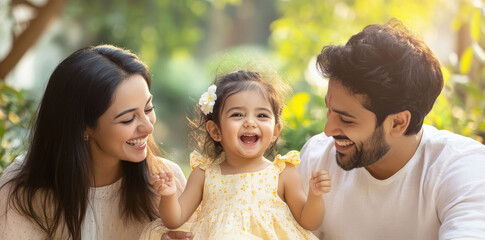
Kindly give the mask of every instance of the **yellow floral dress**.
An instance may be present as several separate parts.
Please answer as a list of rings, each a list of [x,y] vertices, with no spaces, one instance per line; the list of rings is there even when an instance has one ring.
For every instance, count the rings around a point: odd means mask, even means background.
[[[222,175],[219,165],[222,161],[215,161],[211,164],[199,154],[194,151],[191,155],[191,168],[199,167],[205,170],[205,179],[202,202],[198,211],[198,217],[191,229],[194,235],[194,239],[242,239],[246,240],[259,239],[317,239],[312,233],[299,225],[292,215],[287,204],[281,200],[277,193],[278,187],[278,178],[280,173],[285,167],[287,162],[296,166],[300,163],[299,152],[293,150],[284,156],[277,155],[272,164],[260,171],[236,174]]]

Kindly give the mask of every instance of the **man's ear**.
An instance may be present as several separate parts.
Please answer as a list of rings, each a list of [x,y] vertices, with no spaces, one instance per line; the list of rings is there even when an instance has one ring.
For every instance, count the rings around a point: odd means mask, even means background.
[[[219,128],[215,122],[211,120],[209,120],[206,124],[206,128],[209,134],[215,141],[219,142],[222,140],[222,136],[221,132]]]
[[[273,131],[272,141],[270,142],[273,142],[277,140],[281,132],[282,127],[281,123],[276,123],[278,124],[275,124],[274,133]]]
[[[411,113],[407,110],[394,114],[392,114],[388,116],[390,121],[390,135],[396,137],[404,135],[410,123],[411,117]]]

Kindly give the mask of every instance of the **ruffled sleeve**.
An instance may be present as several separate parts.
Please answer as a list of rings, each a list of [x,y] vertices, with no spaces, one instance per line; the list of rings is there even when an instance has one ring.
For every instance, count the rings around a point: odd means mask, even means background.
[[[277,166],[280,171],[280,172],[286,167],[286,163],[290,163],[295,166],[299,165],[300,161],[300,159],[299,155],[300,155],[299,151],[296,151],[294,150],[289,152],[283,156],[279,155],[276,156],[274,161],[273,163]]]
[[[205,157],[198,152],[196,151],[192,151],[194,152],[190,153],[190,164],[193,171],[196,167],[200,167],[203,170],[205,170],[210,163],[212,163],[212,159],[208,158]]]

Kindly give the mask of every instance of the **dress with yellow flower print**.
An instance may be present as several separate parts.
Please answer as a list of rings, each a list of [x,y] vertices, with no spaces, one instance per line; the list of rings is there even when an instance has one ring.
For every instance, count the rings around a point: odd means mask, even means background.
[[[202,202],[198,213],[198,217],[192,227],[194,239],[243,239],[247,240],[256,239],[317,239],[312,233],[299,225],[292,215],[287,204],[281,200],[277,193],[278,187],[278,178],[280,173],[285,167],[287,162],[296,166],[300,163],[299,152],[292,151],[284,156],[278,155],[270,165],[262,170],[255,172],[225,175],[221,174],[219,165],[221,161],[210,163],[199,154],[195,152],[191,154],[191,164],[194,169],[197,165],[205,171],[205,179]]]

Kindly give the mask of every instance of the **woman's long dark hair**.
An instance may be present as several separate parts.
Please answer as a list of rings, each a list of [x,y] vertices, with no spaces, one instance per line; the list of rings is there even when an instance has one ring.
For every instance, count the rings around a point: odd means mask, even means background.
[[[18,211],[34,220],[47,234],[50,240],[60,230],[67,231],[71,239],[81,239],[81,227],[88,203],[89,190],[94,178],[87,144],[82,138],[87,127],[94,128],[98,119],[110,106],[114,92],[121,82],[135,74],[142,75],[150,88],[151,78],[147,66],[134,55],[128,51],[108,45],[101,45],[94,47],[86,47],[75,52],[60,63],[51,75],[37,114],[30,146],[24,160],[23,166],[12,180],[12,191],[9,197],[9,204]],[[159,215],[154,204],[155,193],[148,183],[149,164],[153,167],[157,150],[152,137],[150,139],[147,160],[137,163],[121,161],[123,176],[120,191],[120,212],[125,220],[153,220]]]

